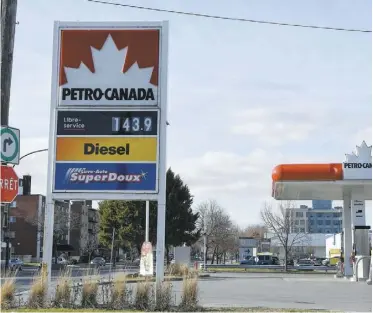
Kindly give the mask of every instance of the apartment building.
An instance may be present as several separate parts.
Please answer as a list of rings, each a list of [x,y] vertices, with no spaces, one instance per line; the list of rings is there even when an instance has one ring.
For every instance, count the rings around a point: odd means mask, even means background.
[[[70,201],[55,201],[54,228],[54,236],[58,255],[64,253],[73,256],[78,256],[82,255],[84,251],[98,246],[98,230],[99,224],[98,211],[92,208],[92,203],[87,201]],[[45,204],[45,196],[38,194],[32,195],[18,195],[13,206],[9,209],[8,216],[8,235],[10,243],[10,254],[14,256],[19,256],[36,261],[42,260]],[[5,244],[2,244],[2,259],[5,259]]]
[[[71,203],[70,226],[69,224],[70,234],[70,239],[69,243],[75,248],[73,252],[70,253],[71,256],[82,256],[91,254],[95,252],[98,248],[99,217],[98,210],[92,208],[92,201],[72,201]]]
[[[308,225],[308,233],[340,233],[342,230],[342,209],[337,207],[332,209],[313,209],[307,212]]]
[[[292,223],[291,228],[294,233],[302,232],[313,233],[337,233],[341,232],[342,228],[342,208],[340,207],[331,208],[327,207],[321,208],[311,208],[305,205],[302,205],[298,208],[291,208],[291,213]]]
[[[42,257],[43,238],[44,226],[45,196],[38,194],[32,195],[18,195],[15,201],[15,205],[9,209],[9,223],[8,227],[9,231],[9,237],[12,245],[11,252],[12,255],[21,256],[27,256],[35,260],[39,261]],[[66,224],[68,207],[68,202],[64,201],[55,201],[55,220],[54,233],[58,245],[67,244],[67,237],[68,229]]]

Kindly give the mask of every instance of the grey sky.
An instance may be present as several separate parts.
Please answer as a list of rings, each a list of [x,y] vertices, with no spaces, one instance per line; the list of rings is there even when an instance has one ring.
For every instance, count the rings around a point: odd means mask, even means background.
[[[169,84],[169,112],[168,163],[189,185],[197,203],[214,198],[232,214],[232,218],[241,225],[259,222],[259,211],[264,201],[269,200],[271,192],[271,170],[277,164],[285,162],[341,162],[348,153],[364,140],[371,145],[372,91],[372,47],[371,34],[341,32],[266,25],[192,17],[95,4],[82,0],[25,0],[19,2],[13,75],[10,124],[21,129],[22,137],[21,154],[47,146],[49,119],[53,20],[82,21],[170,20]],[[143,0],[124,3],[226,16],[351,28],[371,29],[371,1],[365,0],[304,1],[234,0],[179,1],[175,0]],[[46,153],[25,160],[18,168],[18,174],[32,173],[33,177],[33,193],[46,193]],[[368,206],[368,219],[371,220],[371,202]]]

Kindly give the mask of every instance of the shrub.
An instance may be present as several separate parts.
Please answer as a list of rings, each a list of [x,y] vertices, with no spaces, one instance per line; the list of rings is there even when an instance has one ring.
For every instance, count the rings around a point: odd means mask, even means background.
[[[161,284],[157,285],[156,289],[155,310],[156,311],[169,311],[171,307],[172,301],[172,284],[169,282],[162,282]]]
[[[65,271],[61,273],[57,282],[56,290],[55,292],[54,305],[55,307],[64,308],[68,308],[72,306],[72,299],[71,295],[72,289],[71,273],[69,270],[65,270]]]
[[[124,275],[122,276],[116,276],[116,277],[111,287],[112,288],[111,293],[111,300],[110,307],[114,309],[122,309],[127,308],[129,303],[128,299],[129,295],[127,288],[126,281],[126,276]]]
[[[191,278],[189,278],[185,277],[183,281],[182,288],[182,295],[181,299],[180,308],[184,311],[195,311],[198,307],[198,281],[197,277]]]
[[[46,306],[47,302],[47,275],[46,268],[44,265],[39,275],[35,277],[30,289],[29,293],[28,302],[28,308],[43,308]]]
[[[96,297],[98,289],[98,282],[94,280],[88,280],[83,282],[82,286],[81,305],[84,308],[93,308],[97,307],[97,301]]]
[[[167,273],[170,275],[175,276],[188,276],[190,270],[188,266],[184,264],[174,263],[176,264],[170,264],[167,269]]]
[[[15,284],[14,277],[10,276],[6,276],[6,281],[2,284],[1,288],[0,303],[1,310],[5,310],[13,307],[14,306],[15,296]]]
[[[134,303],[134,307],[139,310],[146,310],[150,309],[152,300],[150,294],[151,289],[151,285],[149,281],[145,280],[147,281],[142,282],[138,282],[136,287],[136,291]]]

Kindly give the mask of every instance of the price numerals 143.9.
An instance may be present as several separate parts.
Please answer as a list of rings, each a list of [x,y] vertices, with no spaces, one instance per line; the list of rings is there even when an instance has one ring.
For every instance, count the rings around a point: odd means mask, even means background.
[[[115,132],[151,132],[153,128],[153,122],[151,117],[127,117],[123,118],[119,117],[113,117],[112,120],[112,131]]]

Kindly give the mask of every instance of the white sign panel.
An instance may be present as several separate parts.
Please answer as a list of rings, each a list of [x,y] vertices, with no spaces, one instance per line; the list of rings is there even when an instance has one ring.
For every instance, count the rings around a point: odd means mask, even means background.
[[[346,154],[346,159],[343,165],[343,176],[345,180],[353,179],[360,180],[372,180],[372,156],[371,154],[372,146],[368,146],[364,140],[361,145],[356,147],[356,152],[352,152],[351,154]]]
[[[143,276],[153,276],[153,255],[152,246],[151,242],[144,242],[141,249],[140,267],[139,274]]]
[[[365,201],[363,200],[352,200],[351,204],[352,222],[354,226],[366,226],[365,206]]]

